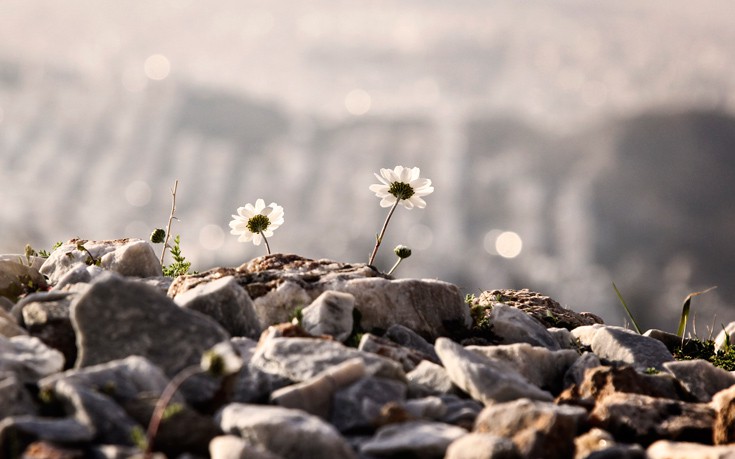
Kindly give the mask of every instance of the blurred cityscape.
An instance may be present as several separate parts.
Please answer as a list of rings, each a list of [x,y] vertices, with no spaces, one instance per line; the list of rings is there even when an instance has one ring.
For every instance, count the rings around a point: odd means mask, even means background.
[[[611,283],[615,282],[643,326],[674,330],[685,295],[715,285],[719,288],[693,300],[698,336],[734,319],[735,235],[735,5],[728,1],[561,1],[461,0],[453,1],[218,1],[203,3],[182,0],[134,2],[75,0],[65,2],[5,0],[0,11],[0,253],[19,253],[27,242],[40,249],[70,238],[146,237],[168,220],[173,182],[179,180],[174,234],[181,234],[182,250],[197,271],[220,265],[235,266],[264,253],[265,248],[237,243],[227,225],[237,207],[261,198],[285,207],[285,223],[270,240],[272,250],[349,262],[366,262],[386,213],[368,188],[380,167],[417,166],[436,186],[425,210],[397,210],[376,263],[386,270],[393,264],[392,247],[400,243],[414,249],[395,274],[400,277],[436,278],[455,283],[467,294],[495,288],[527,288],[545,293],[571,309],[594,312],[613,325],[626,323]]]

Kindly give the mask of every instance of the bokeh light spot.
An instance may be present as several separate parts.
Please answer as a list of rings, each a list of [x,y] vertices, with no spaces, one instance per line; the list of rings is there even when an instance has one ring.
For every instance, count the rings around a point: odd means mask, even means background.
[[[208,224],[201,228],[199,235],[199,242],[202,247],[207,250],[216,250],[222,247],[224,243],[225,237],[224,231],[219,225],[213,224]]]
[[[359,89],[354,89],[347,94],[344,101],[345,107],[349,113],[356,116],[360,116],[366,114],[371,109],[372,103],[372,98],[365,90]]]
[[[143,207],[150,201],[151,195],[151,189],[147,182],[141,180],[137,180],[128,185],[125,190],[125,198],[131,206],[138,207]]]
[[[510,231],[506,231],[499,234],[495,242],[495,249],[499,255],[505,258],[515,258],[521,253],[523,244],[521,238],[517,233]]]
[[[160,54],[155,54],[150,56],[145,60],[144,67],[145,76],[152,80],[163,80],[169,76],[171,68],[169,59]]]

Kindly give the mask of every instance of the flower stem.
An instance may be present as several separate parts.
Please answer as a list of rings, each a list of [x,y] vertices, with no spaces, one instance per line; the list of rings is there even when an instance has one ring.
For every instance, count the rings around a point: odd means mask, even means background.
[[[179,372],[169,383],[164,390],[157,402],[150,420],[146,435],[146,450],[144,453],[144,459],[150,459],[152,451],[153,443],[164,415],[165,410],[171,400],[180,386],[185,380],[194,375],[203,372],[200,365],[192,365]]]
[[[390,275],[392,274],[401,262],[404,259],[399,257],[395,263],[392,267],[388,272],[387,274]]]
[[[396,201],[391,208],[388,214],[380,232],[376,239],[376,243],[368,262],[368,265],[372,265],[376,256],[378,250],[380,246],[388,224],[397,206],[401,199],[396,199]]]
[[[265,243],[267,250],[267,255],[269,255],[271,254],[271,250],[267,239],[263,233],[261,233],[263,232],[259,233],[262,237]]]
[[[168,244],[169,239],[172,220],[176,218],[174,215],[176,210],[176,196],[178,184],[178,179],[176,179],[174,185],[173,189],[171,189],[172,199],[172,205],[168,222],[165,233],[166,233],[160,260],[161,264],[163,267],[166,250],[170,247]]]

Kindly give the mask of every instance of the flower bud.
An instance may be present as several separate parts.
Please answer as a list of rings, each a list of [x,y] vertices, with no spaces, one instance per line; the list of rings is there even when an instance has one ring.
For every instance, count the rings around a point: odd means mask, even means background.
[[[412,253],[411,249],[408,247],[403,245],[399,245],[394,248],[394,252],[398,257],[402,259],[410,257]]]
[[[166,234],[165,230],[160,228],[156,228],[152,233],[150,237],[151,242],[156,243],[163,243],[165,239]]]

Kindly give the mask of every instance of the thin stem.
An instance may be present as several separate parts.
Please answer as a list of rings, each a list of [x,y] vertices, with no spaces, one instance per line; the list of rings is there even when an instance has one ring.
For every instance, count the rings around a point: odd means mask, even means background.
[[[392,274],[401,262],[404,259],[399,257],[395,263],[392,267],[387,274],[389,275],[393,275]]]
[[[174,187],[171,191],[172,195],[172,205],[168,222],[166,229],[166,233],[163,247],[160,260],[161,265],[163,265],[165,256],[166,250],[169,246],[168,243],[170,235],[170,232],[172,221],[175,217],[174,216],[176,208],[176,195],[178,184],[178,178],[175,181]]]
[[[182,370],[171,380],[162,393],[156,404],[150,420],[146,435],[146,450],[144,454],[144,459],[150,459],[152,451],[152,445],[159,428],[162,421],[165,410],[178,389],[183,382],[190,377],[203,371],[200,365],[192,365]]]
[[[267,250],[267,255],[269,255],[271,254],[271,250],[267,239],[263,233],[261,233],[263,232],[259,233],[262,237],[265,243]]]
[[[372,265],[376,256],[378,250],[380,246],[388,224],[397,206],[401,199],[396,199],[396,201],[391,208],[384,223],[380,232],[376,239],[376,244],[368,261],[368,265]]]

